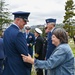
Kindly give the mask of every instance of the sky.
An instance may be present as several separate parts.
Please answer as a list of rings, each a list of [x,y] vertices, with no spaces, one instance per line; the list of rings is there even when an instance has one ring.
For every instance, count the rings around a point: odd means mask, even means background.
[[[27,25],[34,25],[45,24],[45,20],[49,18],[53,18],[57,20],[56,24],[57,23],[62,23],[62,22],[64,18],[63,16],[65,15],[65,2],[68,0],[5,0],[6,4],[10,4],[8,6],[8,8],[11,13],[14,12],[19,11],[30,12],[29,18],[28,16],[29,22],[28,21]],[[11,17],[13,18],[13,14]],[[74,4],[75,2],[75,0],[74,0]]]

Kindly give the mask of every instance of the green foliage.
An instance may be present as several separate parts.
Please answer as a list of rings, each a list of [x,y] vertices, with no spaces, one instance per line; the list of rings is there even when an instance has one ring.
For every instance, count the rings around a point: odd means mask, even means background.
[[[69,39],[69,44],[73,52],[73,53],[75,57],[75,45],[73,39],[71,39],[73,38]]]
[[[43,28],[42,31],[43,32],[42,36],[45,37],[46,37],[45,28]]]
[[[74,15],[75,13],[74,14],[75,7],[74,9],[75,6],[73,0],[67,0],[65,7],[65,12],[66,10],[63,23],[66,23],[67,21],[68,25]]]
[[[70,24],[70,26],[67,24],[66,23],[63,27],[65,30],[66,28],[66,31],[70,34],[68,35],[72,38],[75,33],[75,26],[71,26]]]
[[[73,1],[74,0],[67,0],[65,7],[65,13],[64,20],[63,21],[65,30],[69,33],[69,36],[73,37],[74,33],[73,25],[74,27],[75,25],[74,26],[75,23],[75,19],[73,19],[73,16],[75,16],[74,9],[75,11],[75,5]]]
[[[4,24],[8,24],[13,21],[9,18],[10,15],[10,11],[9,13],[8,8],[5,7],[9,4],[5,4],[5,1],[4,0],[0,0],[0,29],[2,29],[2,25]]]

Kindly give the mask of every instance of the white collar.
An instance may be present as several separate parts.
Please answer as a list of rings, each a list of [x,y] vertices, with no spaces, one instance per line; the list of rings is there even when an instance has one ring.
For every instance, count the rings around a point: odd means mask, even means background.
[[[14,23],[12,24],[14,25],[20,29],[18,25]]]
[[[52,33],[55,28],[55,26],[50,32]]]

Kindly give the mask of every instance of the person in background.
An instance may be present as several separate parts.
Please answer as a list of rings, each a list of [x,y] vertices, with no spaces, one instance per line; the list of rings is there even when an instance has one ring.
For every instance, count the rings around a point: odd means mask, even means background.
[[[26,35],[26,39],[29,52],[29,53],[31,56],[32,58],[33,56],[33,46],[35,43],[35,38],[34,34],[30,32],[31,28],[30,26],[26,25],[25,28],[25,33],[24,34]],[[30,72],[31,74],[32,65],[31,63],[30,66]]]
[[[42,55],[44,56],[42,56],[44,59],[45,61],[45,58],[47,50],[47,38],[48,30],[47,32],[47,27],[46,24],[44,29],[45,31],[44,43],[43,46],[43,54]]]
[[[53,43],[56,47],[49,58],[46,60],[40,60],[31,58],[31,56],[30,55],[26,56],[22,54],[21,55],[23,59],[24,62],[28,62],[34,64],[34,66],[37,70],[37,68],[44,69],[48,70],[47,71],[47,75],[74,75],[74,56],[71,48],[68,43],[68,37],[65,30],[62,28],[58,28],[54,30],[52,34],[52,45]]]
[[[42,56],[43,48],[43,38],[41,36],[42,32],[39,28],[35,28],[35,34],[34,32],[35,36],[35,58],[41,60],[43,60]],[[43,69],[39,69],[38,67],[37,71],[37,75],[43,75]]]
[[[47,39],[47,49],[45,59],[47,60],[49,58],[56,47],[53,43],[52,45],[52,39],[51,41],[52,34],[55,29],[56,21],[56,19],[51,18],[47,18],[49,19],[46,19],[46,27]],[[47,72],[45,70],[45,75],[47,75]]]
[[[4,64],[4,68],[3,73],[2,75],[30,75],[30,72],[28,63],[24,63],[22,59],[21,54],[23,54],[28,55],[29,53],[26,40],[24,35],[25,34],[21,32],[21,31],[25,25],[26,25],[28,21],[28,17],[30,13],[30,12],[17,11],[17,12],[12,13],[14,16],[14,22],[10,25],[11,26],[7,28],[4,33],[3,39],[4,45],[4,49],[6,57]]]
[[[49,58],[56,46],[52,44],[52,39],[51,41],[52,34],[55,29],[56,21],[56,19],[50,18],[48,19],[46,19],[47,28],[46,31],[48,33],[47,38],[47,51],[46,56],[46,60]]]
[[[33,46],[35,43],[35,38],[34,34],[30,32],[31,28],[30,26],[26,25],[25,28],[26,39],[29,52],[30,55],[33,56]]]
[[[4,54],[3,45],[3,38],[0,38],[0,75],[2,75],[3,69],[3,64],[5,56]]]

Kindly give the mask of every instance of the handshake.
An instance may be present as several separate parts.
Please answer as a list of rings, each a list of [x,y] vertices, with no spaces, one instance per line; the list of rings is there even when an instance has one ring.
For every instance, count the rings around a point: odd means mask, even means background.
[[[28,56],[27,56],[23,54],[21,54],[22,58],[24,62],[27,62],[31,64],[34,64],[34,60],[36,59],[32,58],[28,53]]]

